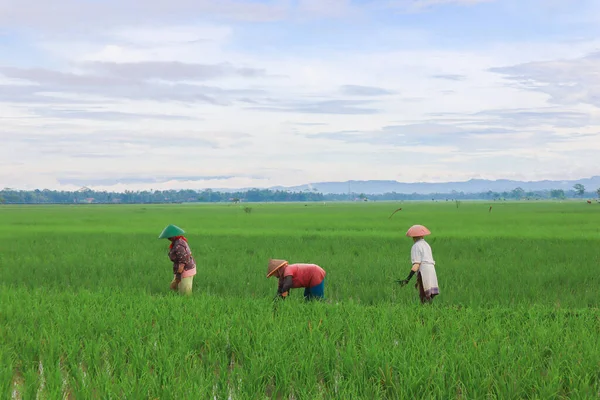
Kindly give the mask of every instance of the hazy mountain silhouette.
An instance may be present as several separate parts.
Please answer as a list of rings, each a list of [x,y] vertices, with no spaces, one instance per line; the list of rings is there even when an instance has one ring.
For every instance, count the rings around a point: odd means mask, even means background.
[[[388,180],[378,180],[335,182],[320,182],[291,187],[277,186],[270,189],[274,189],[294,191],[315,190],[324,194],[331,193],[339,194],[346,193],[380,194],[393,192],[406,194],[417,193],[421,194],[438,193],[451,193],[452,191],[468,193],[478,193],[490,191],[498,192],[509,191],[519,187],[526,191],[533,191],[557,189],[571,190],[575,184],[583,184],[588,192],[595,192],[600,186],[600,175],[585,179],[554,181],[550,180],[534,181],[521,181],[501,179],[497,180],[472,179],[464,182],[425,183],[405,183]]]

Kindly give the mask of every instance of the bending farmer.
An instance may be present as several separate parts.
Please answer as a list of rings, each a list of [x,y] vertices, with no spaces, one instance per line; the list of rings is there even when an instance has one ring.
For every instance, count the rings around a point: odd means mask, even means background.
[[[182,235],[186,233],[180,228],[174,225],[168,225],[160,235],[158,239],[168,239],[171,243],[169,247],[169,258],[173,263],[173,268],[174,278],[170,285],[171,290],[179,290],[179,293],[189,295],[192,291],[193,278],[196,273],[196,264],[186,238]]]
[[[407,232],[406,236],[412,237],[414,243],[411,250],[411,257],[412,267],[407,279],[397,281],[401,286],[405,286],[409,282],[413,275],[417,272],[417,282],[415,286],[419,291],[421,303],[430,303],[435,296],[439,295],[439,291],[434,258],[433,260],[432,251],[430,246],[423,237],[432,233],[425,227],[421,225],[413,225]]]
[[[267,278],[274,276],[279,279],[277,295],[283,298],[287,297],[289,290],[293,288],[305,288],[303,297],[307,300],[311,300],[315,298],[320,299],[324,299],[324,284],[326,272],[320,266],[313,264],[295,264],[289,265],[287,260],[270,259],[268,266]]]

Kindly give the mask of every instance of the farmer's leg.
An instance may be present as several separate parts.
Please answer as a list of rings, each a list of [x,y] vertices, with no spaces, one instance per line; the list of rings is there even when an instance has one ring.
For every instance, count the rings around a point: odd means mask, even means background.
[[[174,291],[176,291],[178,287],[178,282],[176,280],[176,276],[174,273],[173,278],[173,279],[170,284],[170,289]]]
[[[324,280],[319,284],[314,286],[307,289],[309,293],[308,298],[308,300],[312,300],[314,298],[321,300],[324,299],[324,284],[325,280]]]
[[[179,289],[179,293],[183,295],[190,295],[192,292],[192,287],[194,275],[189,277],[183,278],[179,284],[178,289]]]
[[[417,275],[417,283],[416,285],[419,292],[419,295],[421,303],[424,303],[428,301],[428,299],[426,295],[424,290],[422,278],[420,272],[418,272]]]

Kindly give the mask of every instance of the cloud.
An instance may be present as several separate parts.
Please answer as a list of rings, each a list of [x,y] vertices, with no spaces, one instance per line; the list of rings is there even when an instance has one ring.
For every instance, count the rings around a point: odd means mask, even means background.
[[[260,76],[260,71],[255,69],[237,68],[228,64],[214,65],[201,65],[178,63],[131,63],[125,64],[103,63],[93,63],[86,65],[102,70],[103,74],[64,72],[40,68],[27,68],[1,67],[0,71],[5,77],[28,82],[28,85],[0,85],[0,100],[10,101],[29,100],[43,102],[56,102],[52,94],[63,93],[114,98],[145,100],[193,102],[221,105],[230,105],[237,96],[263,94],[262,90],[228,89],[191,83],[180,83],[175,81],[188,79],[194,76],[203,80],[213,77],[236,73],[248,77]],[[11,91],[14,95],[6,95],[5,91]]]
[[[345,85],[340,87],[340,93],[345,95],[352,96],[381,96],[394,94],[394,92],[389,90],[377,87],[368,86],[352,85]]]
[[[578,58],[524,63],[511,66],[491,68],[489,71],[504,75],[505,79],[515,83],[518,88],[544,93],[548,95],[551,103],[565,105],[590,104],[600,108],[600,76],[598,72],[600,68],[600,51]]]
[[[120,77],[82,74],[78,74],[67,72],[63,72],[41,68],[27,68],[5,67],[0,67],[0,73],[9,78],[17,79],[31,82],[42,85],[46,84],[61,85],[75,87],[108,86],[113,86],[127,84],[131,82]]]
[[[447,5],[468,6],[472,6],[480,4],[493,2],[497,0],[387,0],[384,7],[413,12],[424,11],[437,6]]]
[[[327,123],[317,122],[291,122],[291,124],[299,126],[323,126],[328,125]]]
[[[38,85],[16,85],[10,84],[4,85],[0,84],[0,102],[37,104],[41,103],[46,104],[61,104],[65,103],[64,98],[57,97],[52,89]],[[86,103],[90,103],[90,101],[82,99],[78,99],[79,104]]]
[[[137,0],[114,0],[98,1],[58,0],[51,2],[34,0],[8,1],[4,0],[1,4],[2,10],[0,14],[0,26],[15,26],[19,28],[49,29],[66,31],[73,29],[107,28],[134,22],[145,23],[195,19],[200,16],[211,16],[215,18],[222,18],[245,21],[268,21],[279,20],[286,16],[289,10],[287,7],[280,5],[278,1],[260,2],[250,2],[238,0],[149,0],[144,2],[142,8]]]
[[[266,71],[262,69],[234,66],[229,63],[212,64],[197,64],[172,61],[168,62],[146,61],[147,62],[125,63],[103,62],[90,62],[82,64],[84,68],[100,74],[104,74],[121,79],[133,80],[135,81],[153,79],[158,79],[170,81],[191,80],[210,80],[220,78],[236,76],[246,78],[266,77]]]
[[[175,121],[196,120],[196,118],[188,117],[188,116],[164,114],[159,113],[155,114],[143,113],[130,113],[114,111],[99,111],[77,110],[69,110],[59,109],[61,110],[42,108],[32,110],[33,113],[39,116],[46,117],[66,119],[103,120],[126,121],[152,119],[171,120]]]
[[[340,17],[347,16],[356,11],[356,7],[353,6],[351,0],[329,0],[325,1],[321,0],[299,0],[296,11],[305,14],[309,15],[313,18],[318,17]]]
[[[509,110],[490,110],[478,112],[472,115],[485,117],[487,122],[491,124],[498,123],[506,124],[515,127],[532,127],[546,125],[563,128],[568,127],[570,128],[587,126],[593,121],[589,114],[581,112],[550,110],[546,111],[542,110],[535,110],[511,109]]]
[[[263,22],[282,21],[288,19],[340,18],[350,15],[361,15],[368,9],[389,9],[409,11],[424,11],[442,5],[474,5],[494,0],[406,0],[370,1],[355,5],[351,0],[302,0],[298,1],[276,0],[256,1],[232,0],[146,0],[141,8],[138,0],[112,0],[98,1],[58,0],[53,1],[25,0],[16,1],[4,0],[0,4],[0,26],[24,29],[55,31],[88,31],[93,28],[105,30],[134,23],[152,25],[178,22],[182,23],[205,18],[234,21]]]
[[[225,106],[231,104],[237,92],[232,92],[221,89],[189,84],[175,84],[149,83],[145,82],[140,84],[108,85],[104,86],[98,84],[80,85],[78,81],[71,84],[42,84],[34,86],[24,86],[18,89],[19,96],[10,96],[5,93],[0,94],[0,100],[8,103],[17,102],[46,103],[64,104],[74,102],[95,103],[102,102],[98,100],[94,101],[87,98],[81,99],[77,96],[87,96],[118,99],[162,101],[168,101],[190,103],[201,103]],[[14,86],[10,87],[0,85],[0,93],[5,89],[15,90]]]
[[[396,125],[386,126],[378,130],[364,131],[344,131],[320,133],[306,136],[313,139],[325,139],[349,143],[368,144],[374,146],[391,146],[403,148],[419,146],[423,148],[431,147],[436,151],[441,146],[450,151],[458,150],[487,151],[495,148],[500,149],[517,148],[525,145],[545,143],[554,137],[551,132],[531,132],[512,129],[489,127],[472,127],[464,125],[455,125],[435,123],[420,123],[416,124]]]
[[[122,184],[126,185],[137,184],[158,184],[173,181],[186,181],[191,182],[200,181],[223,180],[232,179],[237,177],[228,175],[214,176],[137,176],[126,176],[110,178],[100,178],[92,176],[85,176],[81,177],[71,176],[62,176],[57,178],[58,182],[62,185],[93,186],[110,186]]]
[[[462,133],[461,129],[453,126],[431,123],[425,123],[421,124],[415,124],[386,126],[379,130],[369,131],[345,131],[322,133],[307,136],[311,138],[326,139],[340,141],[347,143],[366,143],[374,145],[381,145],[404,146],[420,144],[437,139]]]
[[[456,113],[430,113],[429,116],[434,117],[437,122],[450,122],[462,124],[463,126],[476,125],[483,125],[500,127],[521,128],[538,128],[542,126],[550,126],[556,128],[571,128],[584,127],[596,122],[589,113],[567,110],[560,108],[549,108],[517,109],[506,109],[486,110],[473,113],[460,114]],[[445,120],[444,117],[454,117]]]
[[[339,100],[305,101],[290,101],[283,100],[274,102],[270,105],[266,105],[255,107],[248,107],[249,110],[256,110],[278,112],[296,113],[317,114],[376,114],[380,110],[373,108],[361,107],[370,103],[366,101],[350,100]]]
[[[466,79],[467,78],[465,75],[451,74],[443,74],[439,75],[433,75],[432,78],[439,79],[455,81],[462,81]]]
[[[70,158],[119,158],[149,156],[151,154],[165,156],[175,153],[183,155],[193,151],[224,149],[235,147],[237,143],[243,142],[244,138],[238,135],[227,137],[227,134],[209,133],[156,132],[150,131],[141,132],[129,131],[107,131],[99,130],[86,133],[78,133],[76,126],[71,129],[71,133],[48,134],[44,129],[31,129],[31,132],[0,132],[0,138],[3,144],[17,153],[24,152],[35,157],[44,156],[58,157],[64,160]]]
[[[200,45],[204,46],[219,43],[227,43],[232,39],[233,30],[231,26],[218,24],[210,24],[204,23],[200,25],[194,24],[178,24],[169,26],[153,24],[149,26],[131,23],[132,24],[106,32],[105,36],[109,43],[117,43],[121,46],[137,49],[154,49],[157,47],[166,46],[190,45],[195,46]]]
[[[446,4],[465,5],[472,5],[492,2],[497,0],[413,0],[413,2],[420,6],[424,7],[438,5]]]

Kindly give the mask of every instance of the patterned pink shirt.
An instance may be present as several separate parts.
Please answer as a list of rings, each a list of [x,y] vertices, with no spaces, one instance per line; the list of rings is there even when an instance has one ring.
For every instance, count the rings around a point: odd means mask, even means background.
[[[173,242],[173,246],[169,252],[169,257],[173,264],[173,273],[176,275],[180,264],[184,264],[184,270],[181,276],[182,279],[188,277],[196,275],[196,264],[194,259],[190,248],[188,244],[184,239],[178,239]]]

